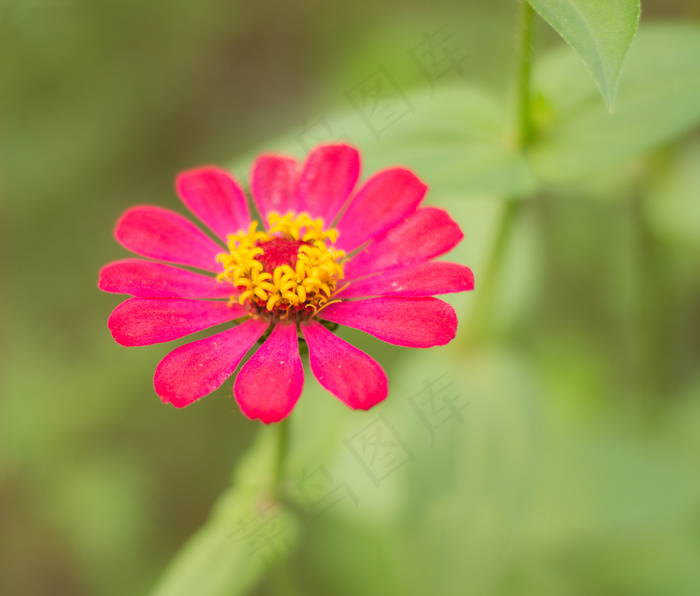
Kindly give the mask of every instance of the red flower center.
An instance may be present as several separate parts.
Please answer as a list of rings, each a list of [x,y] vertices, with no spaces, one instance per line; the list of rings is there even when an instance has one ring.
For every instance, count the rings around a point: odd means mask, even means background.
[[[263,265],[266,272],[273,273],[276,268],[284,265],[288,265],[295,270],[298,259],[299,248],[304,245],[309,245],[309,243],[289,238],[280,237],[276,237],[268,241],[264,242],[257,245],[263,250],[263,254],[256,257]]]

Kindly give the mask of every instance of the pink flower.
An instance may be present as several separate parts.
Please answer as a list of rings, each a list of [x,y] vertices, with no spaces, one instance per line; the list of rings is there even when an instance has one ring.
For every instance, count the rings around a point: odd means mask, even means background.
[[[301,337],[308,345],[310,368],[322,386],[351,408],[367,410],[387,397],[388,385],[384,371],[375,360],[328,330],[338,324],[356,328],[394,345],[423,348],[446,344],[454,338],[458,321],[453,308],[431,295],[473,290],[473,275],[465,265],[430,260],[451,250],[463,237],[459,228],[443,209],[419,207],[427,188],[409,169],[386,169],[368,179],[355,194],[360,169],[358,151],[346,145],[324,145],[312,151],[302,166],[291,158],[263,154],[253,165],[251,184],[253,199],[265,225],[262,231],[251,218],[245,194],[229,174],[212,166],[185,172],[178,176],[175,188],[184,203],[215,235],[213,239],[180,214],[151,205],[130,208],[117,223],[114,236],[124,247],[141,256],[207,271],[208,275],[149,260],[128,259],[107,264],[100,273],[100,290],[132,295],[111,314],[108,326],[119,345],[141,346],[174,340],[216,325],[229,324],[223,332],[184,345],[169,353],[156,368],[154,386],[162,401],[182,408],[221,386],[260,338],[267,338],[243,366],[234,382],[234,395],[244,414],[270,424],[288,416],[302,392],[303,370],[298,343]]]

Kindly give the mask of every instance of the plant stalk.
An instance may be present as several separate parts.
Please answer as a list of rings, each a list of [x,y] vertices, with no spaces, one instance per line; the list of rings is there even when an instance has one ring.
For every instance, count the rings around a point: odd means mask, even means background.
[[[288,417],[274,425],[273,429],[276,434],[276,441],[272,491],[273,497],[278,500],[282,497],[282,484],[284,476],[284,469],[289,439],[289,426]]]
[[[520,0],[520,14],[517,34],[515,83],[516,93],[515,109],[516,141],[519,151],[524,152],[531,143],[534,137],[531,110],[531,79],[535,12],[527,0]],[[483,280],[478,289],[478,297],[471,314],[471,330],[466,341],[472,341],[484,335],[491,317],[507,247],[521,207],[521,200],[511,199],[505,202],[499,227],[484,274]]]
[[[534,10],[527,0],[520,0],[520,13],[517,40],[516,102],[517,110],[516,118],[517,126],[517,145],[520,150],[524,150],[532,143],[534,130],[532,119],[531,81],[534,29]]]

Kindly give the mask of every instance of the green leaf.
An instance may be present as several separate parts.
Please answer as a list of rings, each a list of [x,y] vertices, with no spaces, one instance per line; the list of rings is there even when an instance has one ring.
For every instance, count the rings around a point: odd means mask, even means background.
[[[645,212],[648,224],[655,233],[665,240],[676,242],[692,247],[700,247],[700,140],[694,139],[671,155],[668,163],[664,164],[643,191]]]
[[[700,28],[693,25],[664,23],[641,28],[625,62],[625,74],[620,84],[615,113],[611,115],[596,100],[596,89],[588,83],[584,68],[576,57],[567,51],[558,51],[545,58],[536,72],[535,83],[540,94],[536,109],[540,137],[530,153],[531,162],[537,177],[546,182],[561,183],[581,178],[591,173],[610,168],[683,134],[700,121]]]
[[[304,131],[311,124],[300,125],[282,137],[238,160],[232,169],[244,180],[253,160],[261,151],[287,153],[302,159],[315,144],[331,142],[347,142],[361,151],[364,178],[382,168],[399,165],[411,168],[430,188],[429,199],[437,194],[519,196],[531,193],[533,181],[525,159],[520,155],[511,139],[507,112],[499,103],[481,91],[470,87],[445,85],[434,89],[420,88],[404,96],[394,109],[405,109],[405,114],[381,128],[366,111],[343,109],[334,114],[319,114],[322,124],[313,129],[319,136]]]
[[[239,466],[233,486],[220,497],[209,520],[192,538],[178,555],[153,593],[157,596],[235,596],[247,593],[266,573],[276,573],[287,557],[299,534],[298,520],[280,503],[271,497],[271,470],[275,449],[274,427],[266,430]]]
[[[540,432],[536,398],[526,371],[511,359],[460,353],[455,344],[422,352],[407,352],[390,375],[390,395],[386,401],[369,412],[354,412],[336,439],[342,448],[326,465],[337,486],[353,490],[354,500],[338,489],[336,503],[308,525],[309,545],[318,577],[325,578],[328,585],[338,585],[333,594],[461,595],[493,593],[486,589],[500,573],[503,551],[537,471],[534,456]],[[318,451],[316,461],[327,454]]]
[[[503,571],[503,552],[512,535],[512,528],[520,522],[537,478],[540,435],[543,420],[537,392],[529,373],[518,359],[498,352],[465,353],[452,350],[431,361],[426,357],[414,356],[410,367],[397,382],[400,395],[417,397],[414,403],[424,403],[424,413],[441,411],[431,422],[446,421],[434,428],[434,441],[429,435],[426,424],[416,420],[412,435],[405,431],[416,453],[416,465],[405,467],[403,494],[396,542],[397,558],[408,572],[395,575],[403,581],[398,593],[409,595],[432,593],[446,595],[493,593],[492,587]],[[444,382],[427,391],[425,381],[437,377],[442,371],[448,371]],[[446,415],[462,407],[461,418]],[[451,399],[454,410],[446,409]]]
[[[638,26],[640,9],[638,0],[528,0],[530,4],[561,36],[581,57],[592,74],[608,109],[612,107],[615,98],[620,70]]]
[[[369,412],[351,412],[344,427],[334,425],[338,450],[331,458],[321,449],[306,462],[311,470],[323,462],[337,490],[329,494],[328,508],[307,525],[306,560],[311,561],[307,593],[421,596],[428,594],[451,596],[496,594],[545,595],[601,593],[600,585],[617,587],[625,594],[697,593],[676,586],[699,586],[698,549],[694,525],[700,483],[695,470],[699,400],[685,402],[666,428],[681,445],[673,449],[635,426],[628,413],[602,399],[605,408],[582,415],[597,391],[581,381],[581,352],[572,344],[557,339],[542,369],[525,353],[510,349],[461,350],[458,344],[405,355],[390,374],[390,398]],[[541,373],[564,365],[559,379]],[[315,432],[307,433],[299,443],[315,441]],[[359,447],[353,456],[346,446],[349,442]],[[589,569],[606,569],[603,575],[592,575]],[[368,470],[380,480],[371,483]]]

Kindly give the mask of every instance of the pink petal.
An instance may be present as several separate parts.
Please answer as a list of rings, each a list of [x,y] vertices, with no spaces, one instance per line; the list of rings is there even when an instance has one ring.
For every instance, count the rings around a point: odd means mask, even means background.
[[[310,153],[305,163],[298,185],[298,205],[300,210],[309,212],[312,217],[322,217],[327,225],[331,224],[355,186],[359,175],[359,153],[345,144],[320,146]]]
[[[290,413],[302,392],[303,384],[303,368],[298,348],[296,324],[277,323],[267,340],[242,368],[237,377],[234,386],[234,395],[244,414],[252,419],[258,418],[265,423],[278,422]]]
[[[215,325],[247,315],[246,309],[238,305],[229,306],[227,302],[198,300],[135,297],[121,303],[112,313],[108,322],[108,326],[115,340],[123,346],[141,346],[170,341]]]
[[[338,298],[345,298],[380,296],[422,297],[474,290],[474,275],[468,267],[455,263],[430,261],[411,266],[394,269],[355,281],[350,281],[348,287],[337,294]]]
[[[376,240],[365,249],[352,258],[344,267],[345,277],[349,279],[361,277],[383,270],[420,263],[446,253],[459,243],[464,236],[459,227],[444,210],[430,207],[418,209],[402,223],[388,231],[386,235]]]
[[[433,298],[380,297],[365,300],[347,301],[329,305],[318,314],[320,318],[361,330],[391,344],[409,347],[429,347],[446,344],[454,338],[457,326],[456,314],[451,306],[440,300]]]
[[[380,172],[368,180],[350,203],[337,225],[340,233],[336,246],[347,251],[351,251],[371,239],[385,232],[398,224],[415,211],[428,189],[411,171],[401,168],[394,168]]]
[[[295,159],[271,155],[264,155],[257,159],[253,167],[251,189],[255,203],[266,224],[267,214],[273,211],[283,215],[289,211],[298,211],[297,188],[299,177],[299,165]]]
[[[322,386],[351,408],[367,410],[383,400],[388,394],[388,383],[386,375],[380,365],[368,355],[333,334],[316,321],[301,324],[301,328],[309,348],[309,358],[311,370]]]
[[[261,320],[250,319],[244,323],[213,336],[184,345],[171,352],[161,361],[156,369],[154,380],[155,390],[164,403],[170,403],[179,408],[183,407],[220,387],[227,378],[232,375],[243,357],[268,327],[268,323]]]
[[[246,198],[238,183],[232,178],[230,174],[218,168],[210,166],[191,170],[179,174],[176,181],[176,189],[183,203],[204,223],[218,236],[225,242],[228,235],[249,227],[251,221]]]
[[[219,282],[214,278],[167,265],[139,259],[128,259],[108,264],[100,272],[98,285],[101,290],[114,293],[129,294],[133,296],[157,298],[226,298],[238,291],[229,283]]]
[[[117,240],[126,248],[137,254],[156,259],[218,272],[223,269],[216,261],[217,254],[223,253],[223,249],[185,218],[178,214],[165,209],[149,206],[140,206],[129,209],[119,220],[114,233]]]

